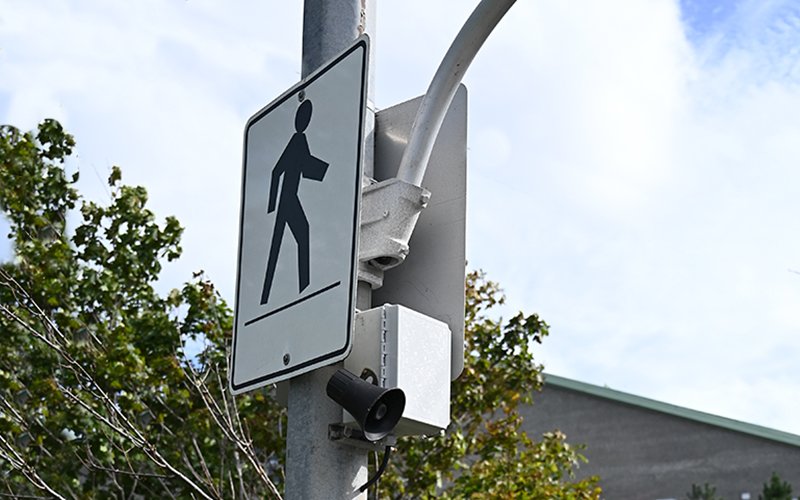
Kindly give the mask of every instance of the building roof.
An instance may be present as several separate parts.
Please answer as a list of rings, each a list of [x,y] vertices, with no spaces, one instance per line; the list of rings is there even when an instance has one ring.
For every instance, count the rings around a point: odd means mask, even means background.
[[[550,374],[544,374],[545,384],[552,386],[577,392],[608,400],[674,416],[774,441],[793,446],[800,447],[800,436],[781,431],[686,408],[603,387],[582,382]]]

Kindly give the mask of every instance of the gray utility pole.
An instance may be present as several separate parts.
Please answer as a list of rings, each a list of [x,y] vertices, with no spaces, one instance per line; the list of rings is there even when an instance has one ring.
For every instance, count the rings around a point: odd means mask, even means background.
[[[366,499],[366,493],[358,493],[358,488],[368,481],[367,451],[328,440],[328,425],[342,421],[342,407],[326,396],[326,384],[335,371],[344,364],[337,363],[289,380],[287,446],[285,499],[292,500]],[[304,0],[302,74],[303,79],[346,47],[364,32],[373,37],[375,19],[374,0]],[[372,75],[373,71],[369,68],[368,101],[365,138],[364,174],[371,177],[373,169],[374,116]],[[371,289],[369,284],[358,283],[357,307],[361,310],[371,308]]]

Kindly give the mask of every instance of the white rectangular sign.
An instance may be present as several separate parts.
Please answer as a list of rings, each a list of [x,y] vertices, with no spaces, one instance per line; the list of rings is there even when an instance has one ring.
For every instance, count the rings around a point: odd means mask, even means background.
[[[359,213],[368,61],[368,37],[362,36],[355,44],[254,115],[246,125],[243,170],[238,266],[233,343],[229,374],[231,390],[236,394],[292,377],[344,359],[351,350],[357,271]]]

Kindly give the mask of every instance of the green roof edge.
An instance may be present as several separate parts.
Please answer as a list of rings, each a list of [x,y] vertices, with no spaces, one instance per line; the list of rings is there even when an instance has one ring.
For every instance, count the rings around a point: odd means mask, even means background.
[[[545,387],[549,385],[582,393],[601,398],[674,416],[770,440],[793,446],[800,447],[800,436],[782,431],[719,416],[666,403],[627,393],[550,374],[544,373]]]

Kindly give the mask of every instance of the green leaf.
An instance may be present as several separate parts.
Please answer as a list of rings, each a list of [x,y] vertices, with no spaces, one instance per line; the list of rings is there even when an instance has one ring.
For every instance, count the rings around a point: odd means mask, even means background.
[[[121,170],[118,166],[112,166],[112,171],[108,179],[108,183],[110,187],[115,187],[117,183],[121,180],[122,175]]]

